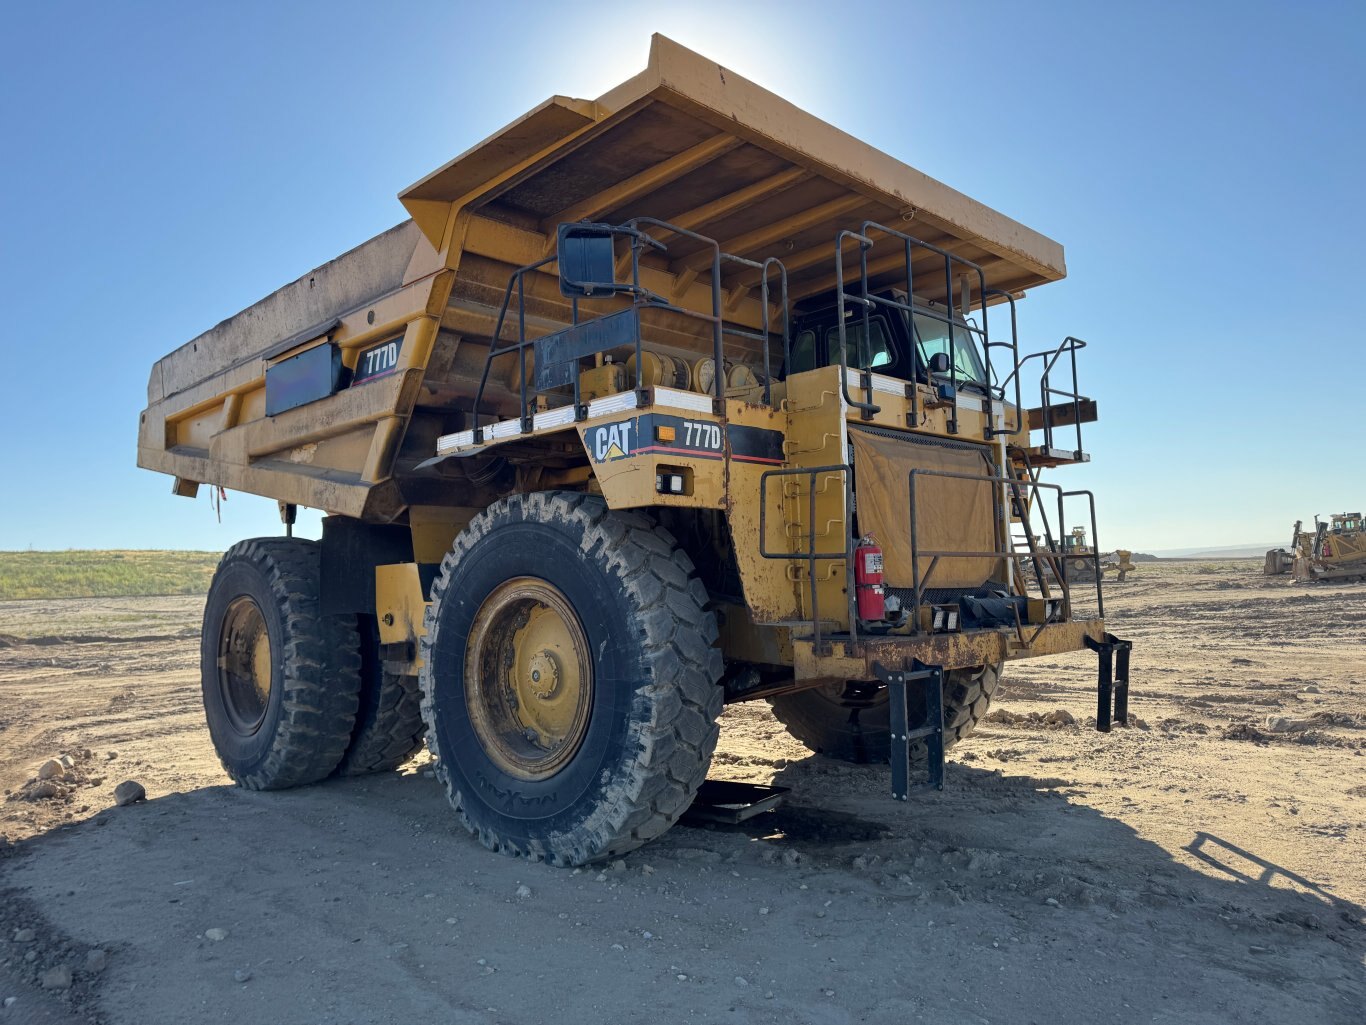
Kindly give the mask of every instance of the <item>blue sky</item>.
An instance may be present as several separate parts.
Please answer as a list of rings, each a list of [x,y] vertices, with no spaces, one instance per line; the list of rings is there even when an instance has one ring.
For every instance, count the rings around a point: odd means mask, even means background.
[[[592,98],[645,65],[649,33],[659,30],[1066,245],[1069,279],[1033,292],[1020,306],[1024,342],[1038,349],[1071,333],[1087,340],[1082,388],[1099,399],[1103,420],[1088,433],[1095,464],[1053,478],[1098,492],[1103,544],[1140,549],[1280,540],[1295,519],[1366,505],[1363,403],[1366,366],[1358,305],[1364,275],[1366,115],[1366,7],[1359,3],[730,3],[469,4],[445,3],[22,4],[9,8],[0,55],[0,304],[5,371],[0,377],[0,548],[131,547],[225,548],[241,537],[279,531],[273,503],[233,493],[218,524],[207,502],[172,498],[167,477],[135,469],[136,423],[152,361],[284,283],[403,218],[396,192],[554,92]]]

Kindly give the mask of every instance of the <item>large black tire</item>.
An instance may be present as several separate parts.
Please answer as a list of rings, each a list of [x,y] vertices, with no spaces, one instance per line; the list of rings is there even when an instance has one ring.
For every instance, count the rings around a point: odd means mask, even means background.
[[[890,726],[887,688],[872,683],[850,682],[836,687],[817,687],[769,699],[775,716],[795,739],[814,751],[839,760],[857,763],[887,763],[890,758]],[[986,715],[1000,679],[1000,664],[973,670],[951,670],[946,673],[943,688],[944,739],[946,750],[971,733],[976,724]],[[923,700],[909,708],[909,727],[917,728],[925,723],[926,715]],[[928,753],[923,741],[912,744],[911,761],[923,761]]]
[[[425,732],[421,711],[421,695],[417,676],[394,672],[380,659],[378,631],[374,616],[358,616],[361,659],[361,684],[359,706],[350,743],[335,773],[342,776],[355,776],[396,770],[423,748]]]
[[[612,512],[598,496],[552,492],[509,497],[479,514],[457,538],[434,583],[422,646],[423,712],[438,776],[467,828],[489,849],[561,865],[579,865],[628,852],[664,832],[689,806],[706,774],[716,743],[723,698],[717,625],[691,561],[668,533],[642,512]],[[471,630],[488,628],[485,606],[511,585],[557,588],[572,611],[592,657],[579,743],[567,760],[541,778],[518,778],[499,763],[497,748],[482,740],[466,698],[484,684],[466,679],[467,650],[480,651]]]
[[[329,776],[338,764],[351,738],[360,687],[359,643],[354,618],[324,617],[319,612],[319,553],[317,543],[301,539],[267,538],[242,541],[227,551],[216,570],[206,601],[201,642],[202,690],[209,732],[224,768],[237,783],[252,790],[282,789],[315,782]]]

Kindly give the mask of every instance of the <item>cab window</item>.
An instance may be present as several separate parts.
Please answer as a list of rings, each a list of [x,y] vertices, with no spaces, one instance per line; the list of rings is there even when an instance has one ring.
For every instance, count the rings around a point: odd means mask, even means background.
[[[846,365],[856,369],[873,369],[894,364],[894,351],[881,318],[875,318],[870,321],[869,342],[865,350],[861,346],[863,335],[863,323],[861,319],[847,321],[845,325]],[[839,339],[839,327],[835,325],[826,330],[826,349],[831,363],[836,362]],[[866,364],[860,361],[860,351],[866,352],[868,359]]]
[[[787,371],[789,373],[798,373],[815,369],[817,365],[816,340],[816,333],[812,330],[808,329],[802,331],[797,335],[790,353],[791,364]]]

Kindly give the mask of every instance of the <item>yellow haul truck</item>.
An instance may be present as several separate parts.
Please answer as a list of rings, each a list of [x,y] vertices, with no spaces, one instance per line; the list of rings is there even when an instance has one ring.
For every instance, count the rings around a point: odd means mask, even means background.
[[[1014,304],[1027,289],[1065,276],[1062,247],[662,37],[654,37],[648,68],[594,101],[554,97],[401,193],[410,219],[303,277],[174,351],[153,366],[139,437],[139,465],[169,474],[182,497],[207,484],[277,498],[286,524],[300,505],[327,511],[320,542],[282,537],[243,541],[225,554],[208,595],[202,639],[203,693],[210,732],[229,775],[248,788],[275,788],[396,767],[425,743],[462,821],[491,849],[572,865],[627,852],[661,833],[689,808],[706,777],[724,702],[764,699],[796,739],[836,759],[891,762],[894,796],[905,798],[913,772],[942,787],[944,751],[985,714],[1006,660],[1088,649],[1099,651],[1098,727],[1126,717],[1129,645],[1104,632],[1099,584],[1074,589],[1055,543],[1079,519],[1096,532],[1090,496],[1040,480],[1042,469],[1086,460],[1079,430],[1097,411],[1076,389],[1077,339],[1021,357]]]

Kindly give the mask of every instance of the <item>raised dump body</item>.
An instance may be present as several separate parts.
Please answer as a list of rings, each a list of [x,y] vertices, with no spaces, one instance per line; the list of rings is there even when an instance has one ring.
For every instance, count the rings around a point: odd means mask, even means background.
[[[207,482],[327,511],[321,543],[274,538],[242,543],[226,555],[205,608],[205,709],[223,763],[244,786],[273,787],[394,766],[425,741],[466,823],[490,846],[574,864],[628,850],[668,827],[691,803],[706,773],[722,702],[766,698],[794,736],[836,758],[892,761],[894,793],[904,798],[913,764],[942,785],[943,752],[985,713],[1005,660],[1092,648],[1101,656],[1097,727],[1126,719],[1128,644],[1105,633],[1097,549],[1067,559],[1059,541],[1080,521],[1096,536],[1092,497],[1040,480],[1043,470],[1086,460],[1081,431],[1097,409],[1077,388],[1078,338],[1021,354],[1014,305],[1023,291],[1065,275],[1061,246],[659,36],[646,70],[593,102],[555,97],[401,193],[411,219],[301,278],[167,356],[154,367],[140,429],[139,464],[174,475],[183,496]]]
[[[1065,276],[1061,246],[663,38],[655,37],[648,70],[594,101],[554,97],[402,193],[401,200],[413,218],[314,270],[171,353],[153,366],[139,438],[139,465],[177,476],[183,491],[205,482],[377,522],[389,522],[430,495],[415,467],[433,454],[434,439],[469,413],[504,290],[513,271],[553,253],[559,223],[586,219],[618,222],[644,214],[717,239],[724,252],[752,259],[778,255],[787,269],[792,303],[831,293],[835,282],[832,240],[838,231],[870,220],[891,225],[981,265],[990,287],[1015,292]],[[709,313],[712,301],[703,242],[666,233],[667,252],[645,255],[641,282],[682,307]],[[336,350],[341,366],[323,399],[266,416],[267,374],[305,350],[324,345]],[[571,313],[548,264],[528,284],[528,331],[537,335],[568,323]],[[755,273],[738,265],[723,272],[724,315],[733,324],[760,328]],[[897,282],[902,260],[885,243],[870,268],[875,286]],[[492,381],[488,407],[512,412],[515,400],[505,375]],[[925,299],[943,298],[942,279],[925,276]],[[672,341],[703,356],[711,342]]]

